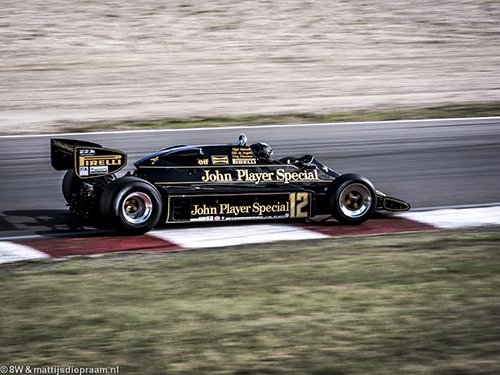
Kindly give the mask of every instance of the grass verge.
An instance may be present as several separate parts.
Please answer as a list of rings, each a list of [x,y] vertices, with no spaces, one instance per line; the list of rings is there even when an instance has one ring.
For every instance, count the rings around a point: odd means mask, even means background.
[[[203,251],[153,254],[155,262],[119,262],[126,254],[95,258],[84,266],[81,258],[65,260],[57,269],[33,268],[12,273],[0,273],[0,365],[118,367],[123,374],[382,374],[496,374],[500,365],[500,327],[498,323],[500,316],[500,236],[497,232],[487,236],[437,237],[403,235],[372,237],[368,239],[333,239],[307,243],[255,245],[216,251],[217,257]],[[41,265],[60,263],[43,261]]]
[[[460,118],[500,116],[500,103],[494,102],[490,103],[477,103],[457,104],[415,109],[406,109],[386,111],[365,111],[343,112],[333,112],[325,114],[313,114],[309,113],[297,114],[267,115],[217,117],[179,119],[168,118],[153,120],[128,121],[101,123],[84,126],[62,128],[60,132],[91,132],[121,130],[139,130],[160,129],[193,128],[231,126],[243,126],[291,124],[343,122],[384,121],[396,120],[427,119]]]

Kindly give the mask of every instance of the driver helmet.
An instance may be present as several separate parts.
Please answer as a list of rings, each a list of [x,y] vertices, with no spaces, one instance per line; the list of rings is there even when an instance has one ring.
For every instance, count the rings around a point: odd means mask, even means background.
[[[275,161],[272,148],[268,145],[268,144],[260,142],[256,142],[258,143],[255,143],[250,146],[252,151],[256,158],[263,162],[272,163]]]

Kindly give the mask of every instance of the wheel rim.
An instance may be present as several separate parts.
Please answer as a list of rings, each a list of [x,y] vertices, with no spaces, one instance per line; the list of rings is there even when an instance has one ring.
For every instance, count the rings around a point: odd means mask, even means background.
[[[361,184],[357,183],[353,183],[346,186],[341,192],[339,199],[340,208],[342,212],[346,217],[351,218],[358,218],[362,216],[368,211],[372,203],[372,195],[368,188]]]
[[[124,200],[122,206],[122,215],[126,221],[132,224],[141,224],[147,221],[151,217],[153,210],[153,203],[151,199],[147,194],[140,192],[133,192],[128,195]]]

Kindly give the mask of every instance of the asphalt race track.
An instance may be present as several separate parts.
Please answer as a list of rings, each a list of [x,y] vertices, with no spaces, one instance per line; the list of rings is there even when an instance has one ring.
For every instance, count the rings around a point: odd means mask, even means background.
[[[118,149],[128,153],[128,170],[133,170],[133,162],[143,156],[163,147],[179,144],[235,143],[241,131],[247,135],[249,142],[261,141],[269,143],[274,149],[276,157],[311,154],[340,173],[356,172],[370,178],[377,189],[410,202],[413,210],[455,206],[479,206],[500,203],[500,117],[462,120],[437,120],[281,126],[108,133],[0,137],[0,239],[30,236],[79,232],[90,233],[95,229],[82,219],[68,212],[61,191],[61,183],[64,172],[54,171],[50,164],[49,140],[53,137],[82,139],[99,143],[105,147]]]

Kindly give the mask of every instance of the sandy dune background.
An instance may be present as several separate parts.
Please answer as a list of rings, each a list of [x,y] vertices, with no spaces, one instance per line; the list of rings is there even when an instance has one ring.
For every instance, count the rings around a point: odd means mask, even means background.
[[[373,0],[284,0],[280,1],[200,0],[162,1],[158,0],[81,1],[41,0],[0,0],[0,132],[44,132],[95,121],[145,118],[305,112],[319,113],[358,109],[410,108],[438,104],[500,100],[500,1],[465,0],[445,1],[439,0],[395,1]]]

